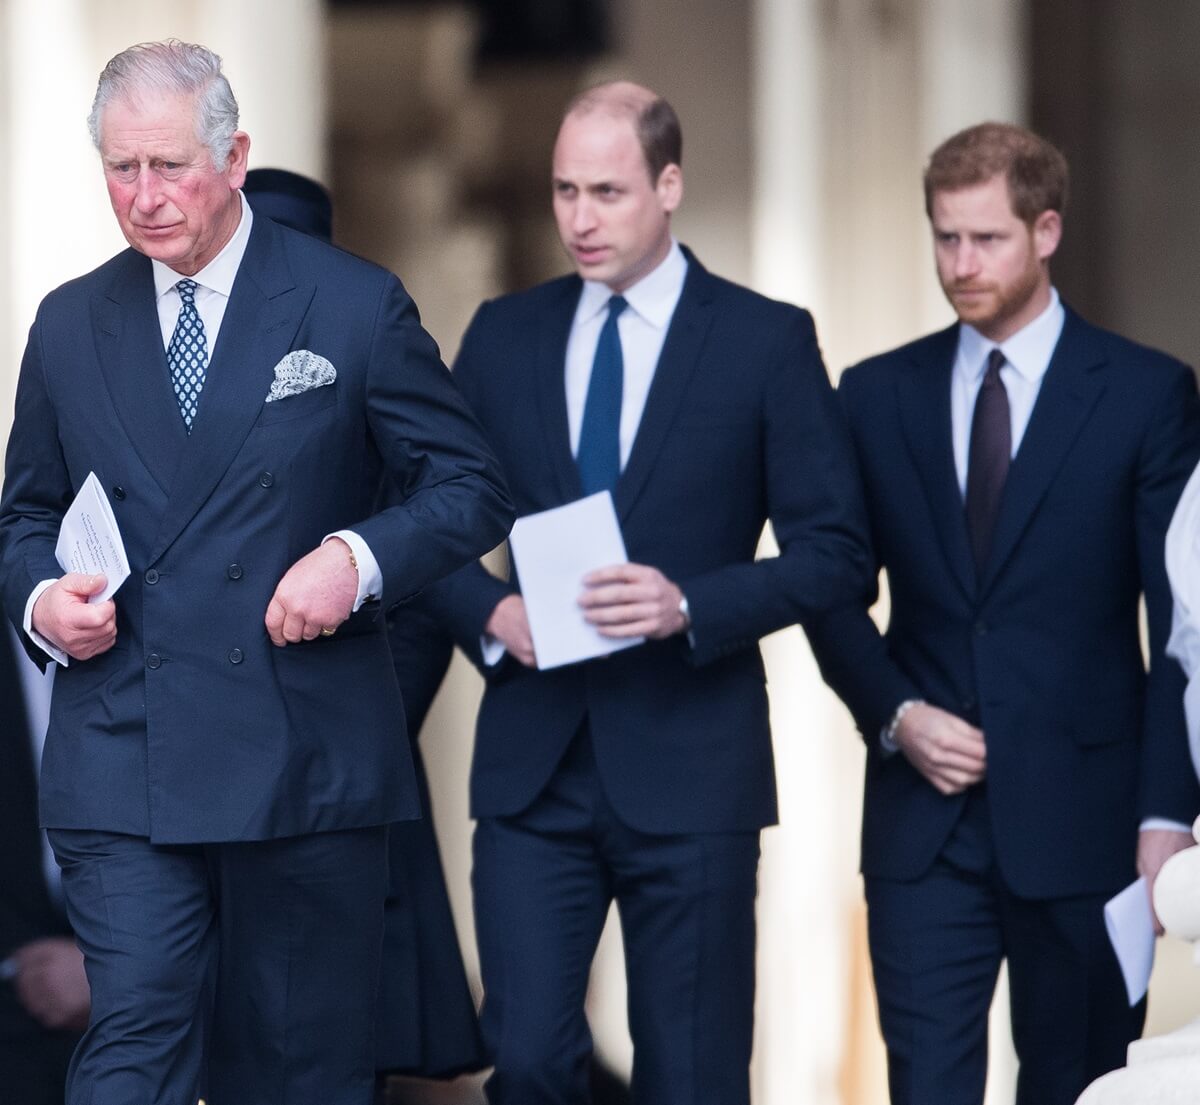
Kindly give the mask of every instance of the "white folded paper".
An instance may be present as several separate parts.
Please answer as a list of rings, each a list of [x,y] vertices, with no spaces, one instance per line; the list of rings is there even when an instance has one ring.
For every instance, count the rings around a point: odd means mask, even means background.
[[[107,580],[105,588],[88,599],[93,603],[106,601],[115,593],[130,574],[127,557],[118,525],[105,492],[94,472],[90,472],[63,518],[55,551],[58,562],[65,572],[77,572],[85,574],[104,574]]]
[[[615,639],[603,636],[585,618],[578,600],[584,588],[582,578],[594,569],[627,563],[627,555],[610,493],[604,491],[557,508],[517,519],[510,536],[510,547],[519,578],[539,669],[544,670],[609,654],[642,643],[644,638]]]
[[[1153,965],[1156,937],[1153,918],[1145,878],[1139,878],[1107,902],[1104,908],[1104,917],[1109,938],[1118,959],[1126,987],[1129,1006],[1133,1006],[1146,995]]]

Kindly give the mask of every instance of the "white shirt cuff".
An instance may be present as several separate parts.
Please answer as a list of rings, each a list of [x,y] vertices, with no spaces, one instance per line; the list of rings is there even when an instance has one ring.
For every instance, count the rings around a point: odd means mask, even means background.
[[[351,612],[357,612],[365,602],[377,599],[382,594],[382,574],[378,562],[365,541],[357,534],[350,530],[342,530],[326,536],[322,541],[322,545],[335,536],[345,542],[353,553],[358,566],[358,592]]]
[[[44,592],[58,580],[48,579],[38,583],[31,593],[26,602],[23,619],[23,629],[36,644],[50,657],[63,667],[69,666],[70,658],[66,652],[58,648],[32,628],[32,617],[33,609],[37,601]]]
[[[500,640],[486,633],[480,635],[480,645],[483,662],[488,667],[495,667],[502,660],[506,653],[506,648]]]
[[[1186,833],[1190,835],[1192,831],[1191,826],[1167,818],[1150,817],[1143,819],[1139,826],[1139,831],[1154,830],[1168,830]]]

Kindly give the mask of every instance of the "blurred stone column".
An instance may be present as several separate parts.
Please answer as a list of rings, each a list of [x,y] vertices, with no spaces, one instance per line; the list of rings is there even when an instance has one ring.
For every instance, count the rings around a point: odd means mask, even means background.
[[[759,290],[812,308],[830,372],[835,379],[845,365],[947,323],[952,317],[935,282],[920,181],[923,165],[934,144],[961,127],[988,117],[1018,119],[1023,115],[1024,58],[1020,6],[1005,0],[755,0],[753,36],[752,283]],[[886,1101],[882,1048],[865,957],[864,918],[857,867],[863,746],[847,714],[822,684],[803,636],[793,628],[765,641],[780,789],[781,825],[765,834],[760,896],[759,994],[754,1084],[756,1105],[786,1105],[801,1099],[818,1105]],[[991,1101],[1012,1100],[1013,1061],[1007,1035],[1007,1003],[1003,985],[993,1013]]]

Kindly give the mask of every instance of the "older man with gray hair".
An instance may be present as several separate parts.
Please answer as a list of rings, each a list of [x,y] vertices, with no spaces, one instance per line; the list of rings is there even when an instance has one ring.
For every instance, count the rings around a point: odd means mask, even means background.
[[[383,612],[500,541],[512,515],[496,466],[400,283],[389,273],[251,213],[240,191],[250,145],[218,58],[205,48],[171,41],[128,48],[102,72],[90,122],[114,211],[131,249],[51,293],[39,307],[22,365],[0,513],[5,608],[35,660],[59,664],[41,775],[41,817],[63,871],[64,894],[92,987],[92,1018],[73,1061],[66,1096],[71,1105],[185,1105],[196,1100],[205,1068],[210,1102],[364,1105],[372,1097],[374,992],[386,885],[384,825],[420,813]],[[123,536],[132,574],[112,599],[101,601],[105,578],[60,571],[54,546],[65,509],[91,472],[101,481]],[[377,493],[386,477],[403,491],[398,504],[379,510]]]

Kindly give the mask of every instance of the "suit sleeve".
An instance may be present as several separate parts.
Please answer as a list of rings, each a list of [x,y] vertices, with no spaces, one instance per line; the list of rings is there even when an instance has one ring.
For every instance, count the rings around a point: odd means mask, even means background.
[[[41,315],[32,327],[20,370],[13,423],[6,454],[3,498],[0,502],[0,561],[4,575],[4,600],[7,616],[20,632],[26,602],[35,586],[43,580],[56,578],[63,574],[55,556],[55,547],[63,513],[75,494],[60,445],[56,413],[47,387],[41,351]],[[22,633],[23,641],[32,660],[43,670],[49,657]]]
[[[1190,824],[1200,810],[1200,787],[1190,757],[1183,703],[1186,679],[1180,666],[1165,652],[1171,626],[1172,602],[1164,555],[1166,532],[1179,499],[1200,454],[1200,402],[1192,373],[1181,365],[1149,422],[1142,450],[1136,494],[1136,524],[1140,570],[1148,618],[1150,663],[1144,711],[1139,810],[1140,817],[1160,817]]]
[[[871,752],[879,749],[878,735],[904,700],[923,698],[921,690],[891,657],[886,641],[868,612],[878,593],[878,574],[882,566],[875,552],[879,546],[871,533],[867,521],[867,540],[872,553],[868,571],[869,584],[860,596],[819,613],[804,625],[824,680],[849,709]],[[842,378],[837,394],[854,442],[856,429],[854,410],[858,379],[854,370],[848,370]]]
[[[810,316],[797,309],[782,330],[762,396],[763,466],[769,516],[780,555],[727,566],[678,582],[687,596],[691,618],[691,661],[699,666],[753,645],[759,638],[783,627],[815,618],[822,612],[862,596],[869,586],[869,555],[861,491],[849,438],[821,358]]]
[[[420,325],[415,305],[394,277],[387,280],[378,306],[366,382],[366,409],[371,432],[399,494],[393,504],[353,527],[376,555],[383,577],[383,605],[387,609],[493,548],[505,538],[515,516],[498,465],[478,425],[440,359],[436,345]]]

